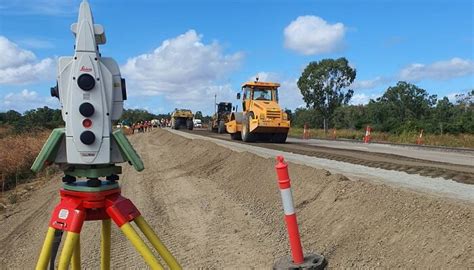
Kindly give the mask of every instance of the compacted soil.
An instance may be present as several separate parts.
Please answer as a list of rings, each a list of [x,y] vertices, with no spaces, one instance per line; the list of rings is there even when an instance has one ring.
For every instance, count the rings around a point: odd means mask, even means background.
[[[146,169],[142,172],[136,172],[126,164],[120,180],[123,195],[131,199],[172,252],[185,268],[270,268],[275,260],[289,253],[273,159],[267,159],[245,152],[239,153],[207,141],[187,139],[164,130],[155,130],[149,133],[132,135],[130,139],[145,163]],[[304,251],[322,253],[328,260],[330,268],[354,267],[415,268],[474,268],[474,205],[466,202],[442,198],[364,181],[351,181],[342,175],[334,175],[327,171],[289,163],[293,191]],[[58,200],[58,190],[62,181],[57,178],[42,186],[26,199],[0,212],[0,269],[33,269],[46,232],[50,213]],[[147,268],[140,256],[116,227],[112,229],[112,267],[117,269],[130,268]],[[100,261],[100,222],[86,222],[81,237],[83,267],[97,269]]]

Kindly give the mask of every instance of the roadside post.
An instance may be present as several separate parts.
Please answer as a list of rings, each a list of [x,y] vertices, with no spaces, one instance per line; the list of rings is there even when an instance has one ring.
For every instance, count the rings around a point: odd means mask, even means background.
[[[277,175],[279,188],[281,194],[283,207],[288,234],[291,253],[291,256],[285,256],[277,260],[274,264],[273,269],[324,269],[327,263],[325,259],[322,255],[311,253],[304,255],[301,243],[297,220],[293,203],[293,199],[291,189],[291,182],[288,171],[288,165],[284,160],[284,156],[277,156],[277,163],[275,167]]]
[[[366,128],[366,132],[364,138],[364,143],[369,143],[371,139],[371,127],[368,125]]]
[[[416,144],[421,145],[423,144],[423,131],[425,130],[421,129],[420,133],[417,139]]]
[[[309,128],[307,123],[305,123],[304,126],[303,135],[303,139],[307,139],[306,140],[310,138]]]

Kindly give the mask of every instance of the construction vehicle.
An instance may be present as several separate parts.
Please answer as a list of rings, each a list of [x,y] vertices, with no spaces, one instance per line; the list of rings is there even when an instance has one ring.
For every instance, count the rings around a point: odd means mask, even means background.
[[[241,140],[245,142],[262,141],[266,141],[278,143],[285,143],[290,126],[290,122],[286,113],[281,108],[278,103],[278,89],[281,84],[270,82],[259,82],[258,79],[253,82],[247,82],[242,85],[242,112],[235,111],[231,113],[230,120],[226,125],[226,129],[233,140]],[[241,93],[237,93],[237,99],[241,99]]]
[[[191,110],[187,109],[175,109],[173,113],[171,115],[171,128],[174,129],[178,130],[182,127],[186,128],[189,130],[193,130],[194,125],[193,122],[193,118],[194,116]]]
[[[209,128],[212,131],[221,134],[226,132],[226,129],[225,124],[230,120],[230,116],[232,111],[232,103],[226,102],[219,102],[221,103],[216,104],[217,108],[216,112],[213,116],[210,123]]]

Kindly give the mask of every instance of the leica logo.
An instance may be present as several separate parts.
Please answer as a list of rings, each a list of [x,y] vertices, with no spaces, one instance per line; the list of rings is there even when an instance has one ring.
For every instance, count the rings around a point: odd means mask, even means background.
[[[82,72],[91,72],[92,70],[93,69],[85,66],[82,66],[80,70]]]

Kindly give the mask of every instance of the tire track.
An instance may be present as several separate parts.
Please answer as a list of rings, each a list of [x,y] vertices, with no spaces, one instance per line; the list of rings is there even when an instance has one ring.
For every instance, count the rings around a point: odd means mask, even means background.
[[[343,149],[309,145],[301,143],[274,144],[270,143],[249,143],[261,147],[276,150],[289,152],[326,159],[350,163],[370,167],[405,172],[411,174],[416,174],[432,178],[441,177],[445,179],[467,184],[474,184],[474,166],[465,166],[419,159],[390,154]],[[183,131],[222,140],[230,141],[229,137],[202,130],[195,131]],[[237,143],[244,143],[240,141],[233,141]]]

